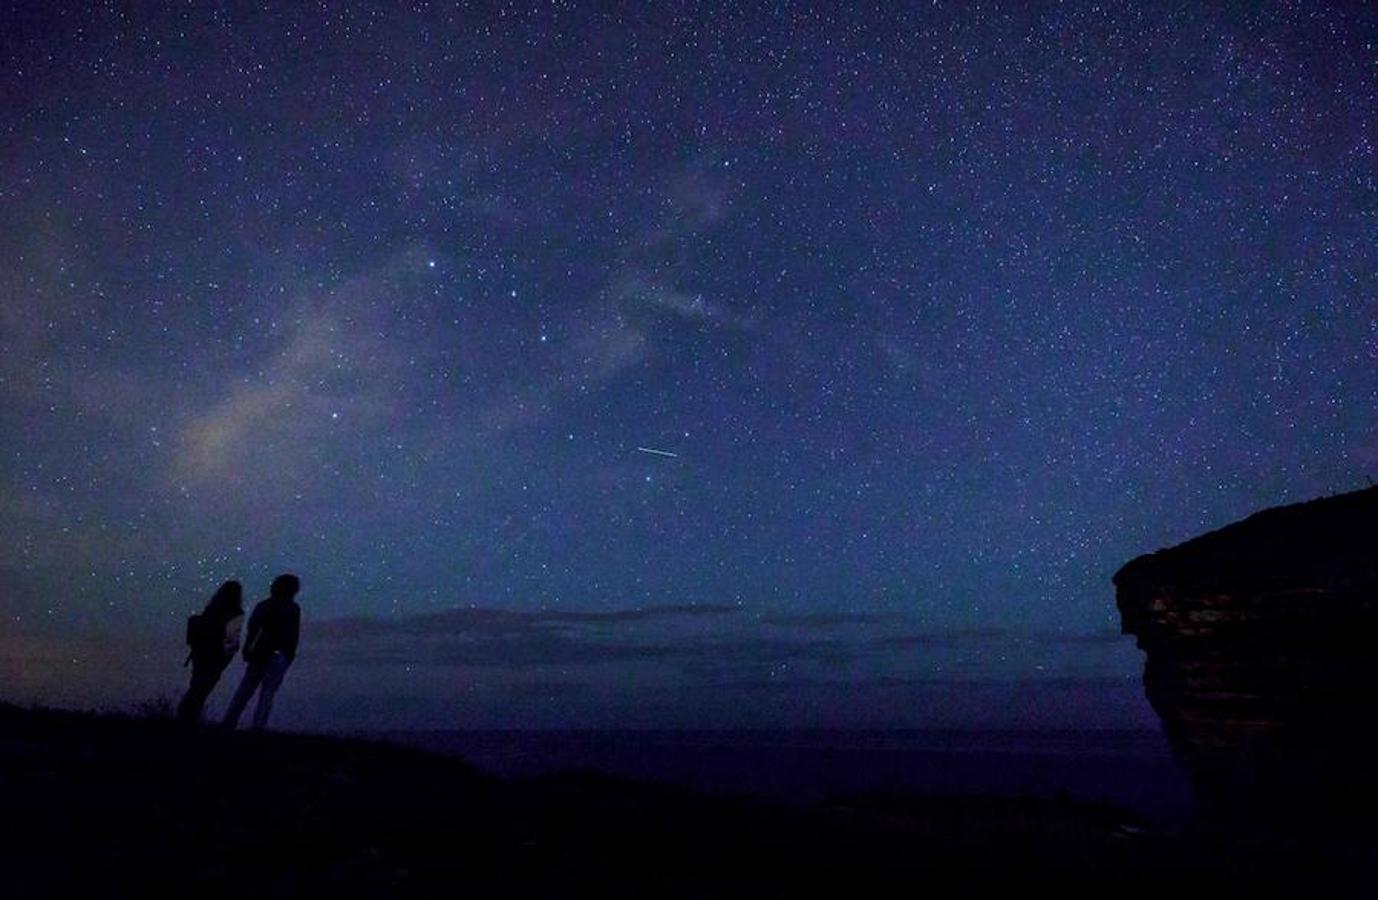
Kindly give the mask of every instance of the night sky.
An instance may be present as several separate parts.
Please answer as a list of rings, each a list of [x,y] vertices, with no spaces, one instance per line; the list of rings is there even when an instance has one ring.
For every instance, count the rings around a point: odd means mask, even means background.
[[[118,707],[181,691],[184,621],[224,578],[241,578],[252,603],[281,570],[302,576],[303,650],[279,697],[282,722],[310,727],[817,726],[1152,726],[1140,686],[1141,654],[1119,633],[1110,576],[1126,560],[1272,505],[1364,486],[1378,464],[1378,15],[1363,3],[1042,2],[859,5],[541,4],[532,7],[429,4],[4,4],[0,30],[0,699]],[[238,668],[210,703],[222,707]]]

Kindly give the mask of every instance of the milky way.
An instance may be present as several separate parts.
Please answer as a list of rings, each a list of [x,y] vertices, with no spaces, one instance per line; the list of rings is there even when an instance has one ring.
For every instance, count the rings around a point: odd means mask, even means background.
[[[1378,474],[1378,75],[1378,13],[1361,3],[1010,3],[898,3],[892,12],[670,4],[495,6],[340,4],[110,10],[79,4],[8,4],[0,31],[0,478],[3,695],[81,704],[177,690],[182,622],[223,578],[241,577],[256,596],[279,570],[300,573],[307,619],[295,694],[284,691],[285,720],[319,724],[1136,724],[1152,721],[1138,689],[1139,653],[1118,632],[1109,577],[1123,561],[1269,505],[1357,487]]]

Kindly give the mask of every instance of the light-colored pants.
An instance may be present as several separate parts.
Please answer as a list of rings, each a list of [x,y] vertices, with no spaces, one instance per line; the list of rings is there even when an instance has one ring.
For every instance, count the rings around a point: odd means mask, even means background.
[[[235,728],[244,709],[257,689],[259,694],[253,718],[253,728],[264,728],[271,711],[275,694],[280,686],[289,664],[283,653],[275,652],[266,660],[259,660],[248,663],[242,680],[225,713],[223,724],[230,729]]]

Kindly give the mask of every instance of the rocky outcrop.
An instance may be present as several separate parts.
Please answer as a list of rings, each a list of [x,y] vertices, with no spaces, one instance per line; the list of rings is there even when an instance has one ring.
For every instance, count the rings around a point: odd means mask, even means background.
[[[1368,816],[1378,798],[1378,487],[1266,511],[1186,543],[1132,560],[1114,576],[1123,628],[1146,653],[1144,689],[1173,747],[1192,773],[1202,804],[1208,812],[1254,815],[1267,813]]]

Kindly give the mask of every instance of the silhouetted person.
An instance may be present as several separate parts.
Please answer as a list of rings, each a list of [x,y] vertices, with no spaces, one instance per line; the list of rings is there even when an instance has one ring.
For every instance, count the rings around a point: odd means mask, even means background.
[[[244,619],[241,584],[234,579],[223,583],[215,592],[202,612],[189,618],[187,629],[187,642],[190,649],[187,661],[192,667],[191,682],[177,709],[177,718],[183,722],[194,723],[200,720],[205,702],[239,648],[241,631]]]
[[[295,658],[299,638],[300,608],[294,599],[300,589],[300,581],[295,575],[283,574],[273,580],[270,590],[270,596],[256,605],[249,619],[248,631],[243,654],[247,664],[243,678],[225,714],[223,725],[229,729],[236,728],[241,713],[257,689],[259,696],[253,719],[254,728],[264,728],[272,708],[273,700],[287,669]]]

